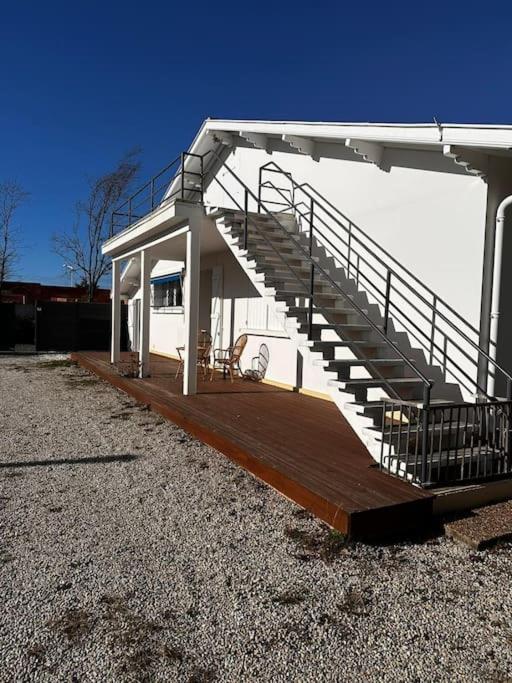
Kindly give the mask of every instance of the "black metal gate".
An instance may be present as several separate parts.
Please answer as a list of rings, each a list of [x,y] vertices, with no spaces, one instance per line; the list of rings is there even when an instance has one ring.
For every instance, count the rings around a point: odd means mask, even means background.
[[[15,352],[96,350],[106,350],[110,349],[111,329],[111,305],[99,303],[41,302],[36,304],[0,304],[0,351]],[[121,305],[121,349],[126,351],[128,343],[127,316],[127,305]]]
[[[33,304],[22,304],[11,303],[7,304],[0,304],[0,351],[17,351],[32,352],[36,350],[35,343],[35,313]]]

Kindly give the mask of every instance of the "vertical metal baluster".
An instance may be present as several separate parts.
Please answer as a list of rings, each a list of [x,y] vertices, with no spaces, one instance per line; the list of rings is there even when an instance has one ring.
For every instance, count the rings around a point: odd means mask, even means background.
[[[511,426],[510,422],[512,393],[512,380],[507,377],[506,386],[506,396],[507,402],[504,406],[504,447],[504,462],[506,462],[507,472],[510,472],[511,467],[512,445],[512,440],[510,437],[510,432]]]
[[[204,202],[204,160],[202,154],[200,157],[200,203],[203,204]]]
[[[314,281],[315,277],[313,255],[313,232],[314,210],[314,200],[311,199],[309,226],[309,254],[311,262],[310,265],[310,288],[309,311],[309,326],[308,337],[310,341],[312,339],[313,325],[313,314],[314,292]]]
[[[384,313],[384,317],[383,330],[385,334],[387,334],[389,314],[389,310],[391,290],[391,278],[392,274],[390,270],[387,271],[386,283],[385,304]]]
[[[466,464],[466,444],[468,437],[469,408],[469,406],[465,404],[464,408],[465,412],[465,420],[463,432],[462,457],[462,473],[461,480],[466,478],[465,470]]]
[[[397,459],[397,475],[399,474],[398,470],[400,459],[402,452],[401,446],[402,430],[403,408],[403,404],[399,404],[399,420],[398,429]]]
[[[504,446],[507,458],[507,472],[511,471],[512,439],[510,438],[511,424],[511,404],[509,401],[506,405],[505,433],[504,435],[505,441]]]
[[[392,444],[393,421],[394,411],[394,405],[393,401],[391,404],[391,408],[389,424],[388,445],[388,461],[387,465],[388,473],[392,472],[391,471]]]
[[[448,338],[446,334],[445,334],[444,338],[443,351],[443,375],[446,382],[447,366],[447,356],[448,342]]]
[[[460,427],[461,407],[460,404],[457,408],[456,432],[455,438],[454,451],[454,465],[456,469],[458,463],[459,457],[459,445]],[[461,473],[461,479],[463,478]]]
[[[405,455],[405,476],[407,476],[409,465],[409,459],[410,455],[409,451],[410,447],[410,437],[411,417],[411,413],[412,409],[410,405],[408,405],[407,424],[406,444]]]
[[[184,199],[185,187],[185,154],[181,153],[180,157],[181,163],[181,199]]]
[[[443,435],[444,421],[444,409],[440,407],[440,417],[438,447],[438,456],[437,479],[438,483],[441,479],[441,475],[442,453]],[[433,413],[436,413],[435,409]]]
[[[426,484],[427,468],[428,446],[428,432],[429,418],[430,396],[430,385],[426,384],[423,391],[423,396],[422,421],[423,425],[422,444],[422,459],[421,474],[422,484]]]
[[[258,196],[257,213],[261,213],[261,206],[262,184],[262,175],[263,171],[262,167],[259,168],[258,187]]]
[[[435,334],[436,314],[437,300],[437,296],[434,294],[432,306],[433,308],[431,326],[431,336],[430,359],[430,364],[434,363],[433,362],[434,354]]]
[[[450,465],[450,457],[452,437],[453,417],[453,407],[450,406],[448,420],[449,418],[448,429],[447,442],[446,459],[446,463],[447,477]]]
[[[481,452],[484,428],[484,410],[481,406],[477,408],[478,421],[477,442],[478,453],[477,457],[476,468],[476,477],[479,478],[480,474]]]
[[[380,460],[380,469],[383,470],[384,447],[385,439],[385,425],[386,407],[386,403],[387,402],[383,401],[382,410],[382,414],[381,437]]]
[[[478,419],[478,415],[477,411],[476,406],[473,406],[473,418],[471,421],[471,430],[470,443],[469,466],[469,478],[471,479],[472,474],[473,470],[474,459],[474,442],[475,424]]]
[[[417,412],[416,417],[415,415],[416,427],[415,452],[414,453],[414,480],[418,480],[418,470],[420,449],[420,445],[423,441],[422,420],[420,420],[421,410],[416,408]]]
[[[249,189],[245,188],[244,199],[244,239],[243,246],[244,250],[247,250],[248,246],[248,200],[249,202],[248,190]]]
[[[486,429],[484,447],[484,470],[483,475],[484,477],[488,475],[488,464],[490,459],[491,467],[491,475],[494,467],[496,448],[495,440],[496,434],[496,412],[492,405],[485,405],[486,421]]]
[[[430,442],[430,446],[429,450],[430,454],[429,461],[429,467],[428,482],[432,484],[433,478],[433,460],[435,448],[435,425],[436,409],[432,407],[429,411],[431,416],[430,429],[431,427]]]
[[[351,252],[352,230],[352,224],[350,220],[349,222],[348,233],[348,240],[347,261],[347,277],[351,276],[350,275],[351,265]]]

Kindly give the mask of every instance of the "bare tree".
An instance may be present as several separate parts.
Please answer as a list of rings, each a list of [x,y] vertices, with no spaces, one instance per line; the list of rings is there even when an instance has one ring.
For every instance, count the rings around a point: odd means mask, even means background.
[[[16,211],[29,195],[17,182],[11,180],[0,183],[0,294],[4,283],[8,278],[12,277],[16,263],[18,260],[21,243],[19,235],[20,231],[19,227],[14,222]]]
[[[111,266],[110,259],[101,253],[102,243],[108,238],[110,214],[126,195],[140,167],[139,150],[134,150],[127,153],[120,161],[115,169],[89,182],[90,190],[88,198],[84,201],[79,201],[76,206],[77,218],[74,226],[69,233],[55,234],[52,239],[55,252],[65,260],[66,264],[76,269],[80,279],[87,287],[88,302],[92,301],[100,280],[110,271]]]

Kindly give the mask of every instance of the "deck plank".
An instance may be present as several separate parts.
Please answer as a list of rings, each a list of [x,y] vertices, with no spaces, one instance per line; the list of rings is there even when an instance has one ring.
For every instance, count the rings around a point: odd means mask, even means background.
[[[142,380],[120,377],[110,364],[108,354],[101,352],[80,352],[72,354],[72,358],[81,365],[142,402],[232,459],[285,495],[344,533],[361,538],[379,538],[428,524],[432,514],[432,494],[380,472],[358,437],[333,403],[269,385],[238,380],[233,383],[216,374],[213,383],[199,378],[196,396],[182,396],[182,379],[175,380],[176,361],[155,355],[151,355],[151,377]]]

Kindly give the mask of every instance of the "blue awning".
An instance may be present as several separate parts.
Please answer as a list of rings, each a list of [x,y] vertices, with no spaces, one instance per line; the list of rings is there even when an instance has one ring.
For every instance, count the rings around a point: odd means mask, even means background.
[[[180,273],[173,274],[167,275],[151,278],[151,284],[167,284],[165,283],[180,281],[181,277]]]

